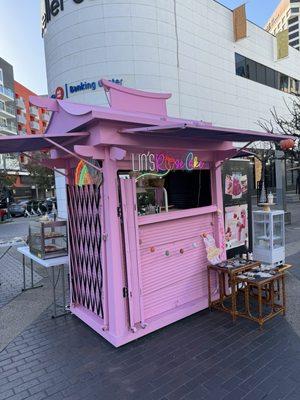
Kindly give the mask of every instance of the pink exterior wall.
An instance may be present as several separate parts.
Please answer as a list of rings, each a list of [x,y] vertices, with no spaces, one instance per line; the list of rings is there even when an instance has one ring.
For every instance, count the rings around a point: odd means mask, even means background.
[[[200,215],[140,226],[139,230],[140,234],[141,264],[142,279],[145,320],[149,319],[167,311],[175,309],[192,301],[203,301],[207,304],[207,262],[206,253],[201,234],[206,233],[213,234],[213,213],[208,214]]]

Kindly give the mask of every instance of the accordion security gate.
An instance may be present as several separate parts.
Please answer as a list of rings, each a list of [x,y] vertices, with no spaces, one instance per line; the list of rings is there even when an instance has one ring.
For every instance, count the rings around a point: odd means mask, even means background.
[[[71,293],[71,300],[74,305],[79,305],[84,307],[91,311],[101,318],[104,318],[103,301],[103,279],[102,250],[102,215],[101,192],[101,187],[94,185],[77,186],[75,185],[67,185],[68,201],[69,223],[70,253]]]

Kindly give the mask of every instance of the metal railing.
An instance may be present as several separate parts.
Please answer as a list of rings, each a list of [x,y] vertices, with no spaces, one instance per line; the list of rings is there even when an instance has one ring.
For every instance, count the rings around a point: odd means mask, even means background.
[[[23,98],[17,98],[16,100],[16,104],[18,108],[25,109],[25,103]]]
[[[26,117],[22,114],[17,114],[17,119],[18,123],[22,124],[26,124],[27,120],[26,122]]]
[[[0,102],[0,109],[14,116],[15,116],[15,111],[16,111],[14,107],[9,105],[6,105],[2,102]]]
[[[16,154],[16,156],[12,155],[9,155],[4,157],[4,166],[6,170],[11,170],[16,171],[20,170],[20,165],[19,158]]]
[[[0,121],[0,131],[10,132],[11,134],[11,132],[15,134],[17,134],[17,128],[16,124],[12,123],[5,123]]]
[[[30,109],[30,114],[36,116],[38,116],[38,108],[33,106],[30,106],[29,111]]]
[[[16,115],[16,111],[15,107],[8,105],[6,107],[6,112],[14,116]]]
[[[39,123],[35,121],[30,121],[30,127],[35,130],[39,130],[40,128]]]
[[[0,85],[0,93],[4,94],[4,95],[13,99],[14,99],[14,92],[10,89],[4,86]]]
[[[48,122],[49,122],[50,118],[50,115],[47,113],[42,113],[42,116],[41,117],[43,121]]]

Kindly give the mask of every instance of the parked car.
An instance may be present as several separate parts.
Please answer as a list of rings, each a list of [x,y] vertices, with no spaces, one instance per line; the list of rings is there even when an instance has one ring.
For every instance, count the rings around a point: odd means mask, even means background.
[[[34,201],[26,199],[28,200],[21,200],[17,202],[18,206],[20,206],[24,211],[24,215],[25,217],[31,215],[32,210],[32,206],[33,202]]]
[[[19,200],[17,204],[24,208],[26,208],[28,203],[29,203],[30,200],[26,199],[27,200]]]
[[[8,206],[8,210],[12,217],[20,217],[25,215],[25,211],[24,206],[23,208],[21,204],[13,203]]]
[[[8,218],[8,214],[7,209],[3,208],[1,208],[0,211],[0,221],[4,221]]]

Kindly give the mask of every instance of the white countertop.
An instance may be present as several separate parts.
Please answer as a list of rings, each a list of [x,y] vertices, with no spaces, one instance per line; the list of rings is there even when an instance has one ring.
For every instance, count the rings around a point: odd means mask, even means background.
[[[18,247],[17,251],[36,262],[37,263],[46,268],[52,268],[50,267],[66,264],[70,263],[69,262],[69,257],[67,256],[60,257],[47,259],[42,259],[31,253],[30,254],[29,247]]]

